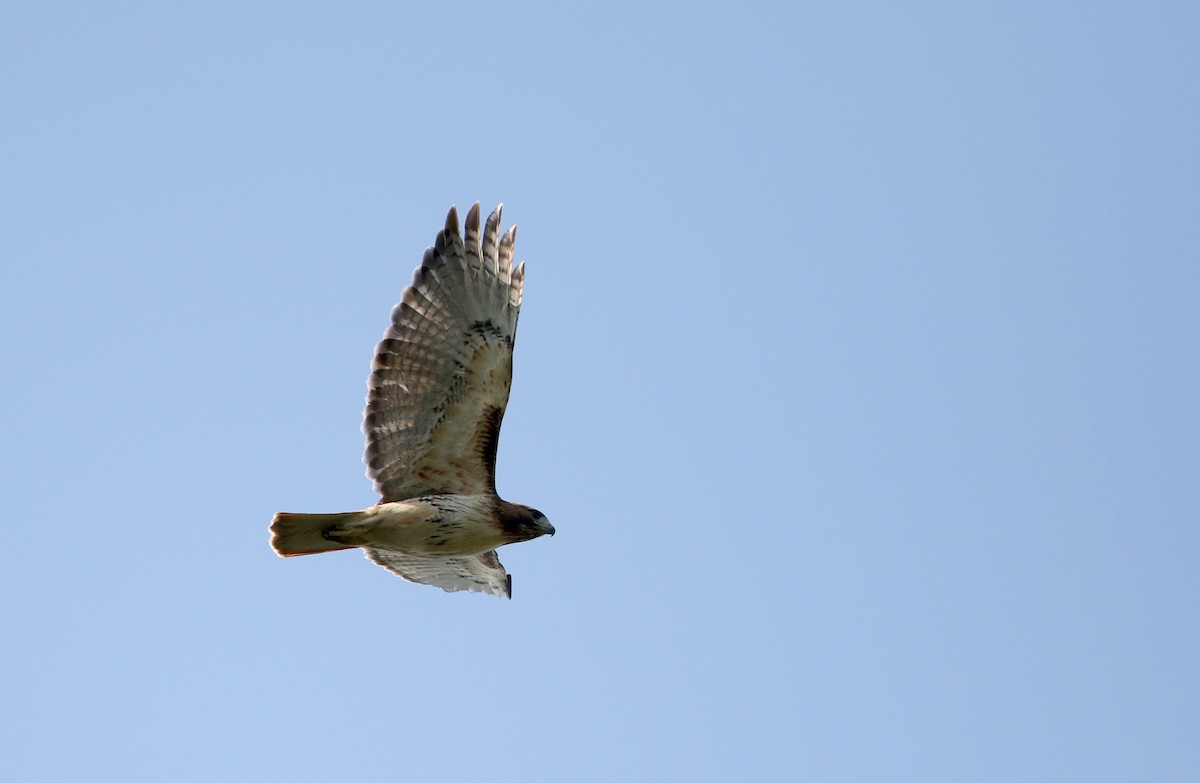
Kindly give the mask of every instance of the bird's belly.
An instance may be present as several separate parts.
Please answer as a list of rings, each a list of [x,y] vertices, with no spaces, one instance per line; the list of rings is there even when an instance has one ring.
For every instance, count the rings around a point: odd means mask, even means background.
[[[480,515],[464,512],[450,512],[429,507],[425,503],[386,503],[379,506],[374,523],[364,537],[363,545],[418,555],[475,555],[494,549],[505,542],[497,526]]]

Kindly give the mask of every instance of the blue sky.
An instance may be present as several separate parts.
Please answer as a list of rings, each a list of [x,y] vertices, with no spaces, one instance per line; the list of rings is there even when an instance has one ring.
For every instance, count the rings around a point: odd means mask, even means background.
[[[1200,412],[1200,54],[1200,15],[1191,4],[740,3],[736,4],[212,3],[8,4],[0,12],[0,224],[4,501],[8,559],[0,577],[9,642],[0,650],[0,755],[16,780],[349,780],[353,779],[975,781],[1195,780],[1200,773]],[[346,511],[375,502],[361,464],[360,416],[372,348],[448,207],[503,201],[528,272],[514,383],[497,465],[500,493],[547,512],[559,534],[500,552],[515,580],[512,602],[409,585],[349,552],[284,562],[268,549],[266,526],[275,511]]]

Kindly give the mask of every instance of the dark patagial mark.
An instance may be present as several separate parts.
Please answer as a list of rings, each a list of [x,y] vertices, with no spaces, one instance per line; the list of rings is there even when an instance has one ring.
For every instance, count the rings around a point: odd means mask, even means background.
[[[476,447],[483,465],[488,485],[494,494],[495,490],[495,464],[497,456],[499,434],[504,413],[503,407],[491,406],[484,410],[476,431]]]

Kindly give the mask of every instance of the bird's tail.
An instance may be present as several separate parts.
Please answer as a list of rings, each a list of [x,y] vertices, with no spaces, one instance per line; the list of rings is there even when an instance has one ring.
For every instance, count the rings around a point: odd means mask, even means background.
[[[272,534],[271,545],[277,554],[283,557],[306,555],[353,548],[353,546],[336,542],[326,537],[326,533],[336,527],[356,521],[363,512],[355,512],[324,514],[308,514],[280,512],[274,516],[270,529]]]

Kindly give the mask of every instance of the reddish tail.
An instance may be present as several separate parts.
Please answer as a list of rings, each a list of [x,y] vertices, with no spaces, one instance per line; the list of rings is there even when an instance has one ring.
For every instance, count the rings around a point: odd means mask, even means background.
[[[271,545],[278,555],[285,557],[314,554],[353,548],[352,546],[337,543],[324,537],[323,533],[333,527],[354,521],[362,512],[356,512],[325,514],[307,514],[280,512],[274,516],[270,529],[272,534]]]

